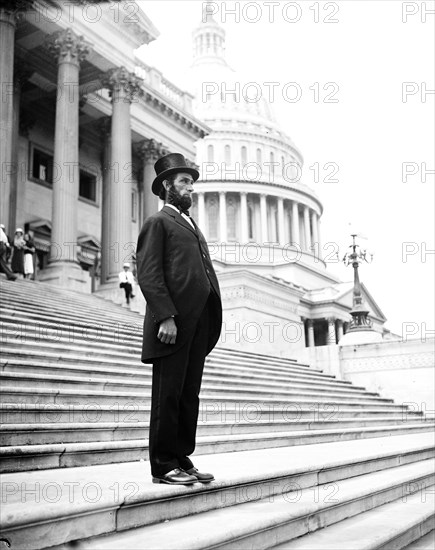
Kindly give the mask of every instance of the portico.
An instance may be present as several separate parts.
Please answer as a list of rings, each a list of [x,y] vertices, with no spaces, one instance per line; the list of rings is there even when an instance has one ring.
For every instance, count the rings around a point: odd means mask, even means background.
[[[122,17],[115,26],[109,4],[100,4],[101,18],[98,25],[91,25],[83,13],[90,15],[76,6],[72,23],[65,5],[43,7],[39,4],[17,16],[13,2],[0,10],[1,37],[0,66],[2,89],[11,92],[2,95],[0,160],[3,171],[1,182],[2,201],[1,222],[6,224],[8,234],[14,234],[16,224],[34,230],[38,257],[38,279],[82,291],[108,291],[116,287],[116,278],[124,261],[133,261],[136,239],[143,219],[158,209],[158,202],[150,197],[153,165],[157,157],[172,150],[179,151],[194,162],[194,142],[205,135],[209,128],[192,115],[190,94],[181,90],[135,56],[134,49],[157,38],[158,32],[143,11],[139,9],[134,21]],[[14,66],[20,68],[18,95],[10,85],[14,80]],[[11,146],[17,135],[14,162]],[[97,246],[85,247],[89,241]]]

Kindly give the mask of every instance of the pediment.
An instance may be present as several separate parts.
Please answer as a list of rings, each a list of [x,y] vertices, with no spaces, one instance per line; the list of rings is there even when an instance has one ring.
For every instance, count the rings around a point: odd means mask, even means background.
[[[35,220],[31,222],[29,222],[29,229],[35,232],[33,233],[43,236],[51,237],[52,227],[52,223],[48,220],[38,219],[40,220]]]
[[[304,295],[303,299],[313,311],[318,311],[328,309],[328,306],[338,306],[342,310],[344,309],[350,312],[353,306],[353,282],[342,282],[323,288],[310,290]],[[379,306],[363,283],[361,286],[364,301],[369,311],[370,316],[386,322],[386,318]]]
[[[91,235],[83,235],[85,236],[80,236],[78,239],[78,243],[82,247],[97,252],[101,250],[101,245],[98,239],[95,237]]]
[[[372,317],[376,317],[386,321],[386,318],[379,306],[366,288],[362,282],[361,287],[362,291],[363,299]],[[341,294],[339,298],[335,302],[347,308],[352,309],[353,299],[353,285],[352,288]]]

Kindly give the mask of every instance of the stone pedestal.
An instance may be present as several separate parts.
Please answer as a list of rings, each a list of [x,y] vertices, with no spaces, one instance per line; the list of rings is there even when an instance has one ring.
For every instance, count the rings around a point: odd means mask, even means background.
[[[366,329],[364,330],[350,331],[345,334],[338,342],[340,346],[351,345],[365,344],[382,342],[383,340],[382,335],[378,332],[372,329]]]

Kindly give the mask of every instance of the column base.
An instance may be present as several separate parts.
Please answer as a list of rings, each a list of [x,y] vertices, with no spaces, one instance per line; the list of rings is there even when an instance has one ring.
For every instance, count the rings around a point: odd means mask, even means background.
[[[87,293],[91,293],[91,279],[88,272],[82,270],[78,264],[71,262],[56,262],[47,266],[47,268],[39,272],[38,276],[38,280],[71,290]]]

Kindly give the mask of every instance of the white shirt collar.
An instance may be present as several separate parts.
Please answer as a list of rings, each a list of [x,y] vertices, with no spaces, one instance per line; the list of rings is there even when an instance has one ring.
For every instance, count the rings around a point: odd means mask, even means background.
[[[167,203],[164,205],[167,206],[173,209],[177,212],[190,224],[193,229],[195,229],[195,227],[189,216],[185,215],[187,214],[181,213],[179,212],[178,208],[171,204]]]

